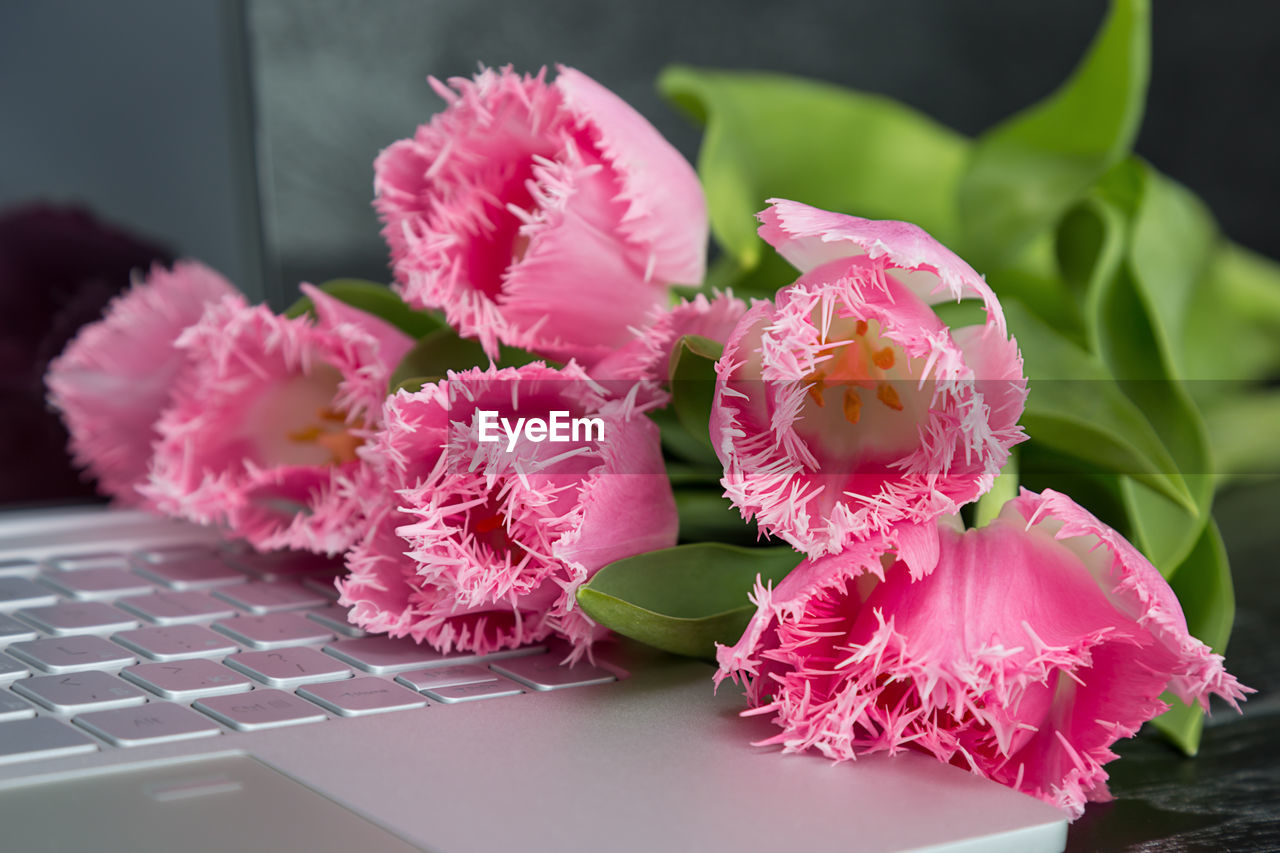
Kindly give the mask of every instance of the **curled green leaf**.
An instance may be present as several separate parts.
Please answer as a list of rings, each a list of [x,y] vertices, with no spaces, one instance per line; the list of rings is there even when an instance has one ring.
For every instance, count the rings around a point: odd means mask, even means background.
[[[1006,316],[1023,354],[1026,373],[1029,378],[1029,392],[1022,423],[1034,442],[1081,460],[1105,472],[1128,475],[1194,512],[1196,504],[1171,454],[1141,410],[1122,392],[1104,365],[1096,357],[1068,341],[1017,302],[1005,304]]]
[[[323,283],[317,287],[330,296],[357,309],[378,317],[416,339],[446,327],[442,319],[431,313],[413,310],[385,285],[361,279],[335,279]],[[297,317],[315,311],[311,298],[304,296],[293,303],[285,312],[286,317]]]
[[[684,335],[674,343],[669,364],[669,379],[672,397],[671,407],[682,427],[709,450],[712,446],[709,425],[716,381],[715,365],[723,351],[723,344],[705,337],[694,335]]]
[[[758,577],[766,583],[777,583],[800,562],[801,556],[788,547],[768,548],[746,548],[716,543],[697,543],[645,553],[608,564],[577,592],[578,601],[588,616],[618,633],[660,649],[687,656],[714,659],[715,643],[731,644],[740,637],[756,607],[747,599]]]
[[[771,256],[757,236],[755,215],[772,196],[794,199],[823,208],[871,218],[903,219],[915,222],[945,242],[956,230],[954,195],[969,143],[964,137],[892,100],[814,81],[774,74],[722,71],[672,65],[659,76],[659,88],[670,100],[706,127],[697,164],[708,202],[710,222],[715,238],[742,271],[749,271]],[[774,288],[790,281],[793,275],[775,283]]]
[[[984,134],[977,142],[959,189],[961,249],[979,269],[995,270],[1007,265],[1037,234],[1052,228],[1064,211],[1084,194],[1104,172],[1129,153],[1141,121],[1149,75],[1150,55],[1150,12],[1148,0],[1114,0],[1101,30],[1073,75],[1052,95]]]

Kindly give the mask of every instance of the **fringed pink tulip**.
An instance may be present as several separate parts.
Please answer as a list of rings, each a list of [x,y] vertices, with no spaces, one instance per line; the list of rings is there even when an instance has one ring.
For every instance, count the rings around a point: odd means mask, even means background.
[[[666,301],[669,284],[700,284],[704,271],[708,222],[700,185],[689,163],[641,116],[610,91],[575,69],[561,67],[554,83],[547,84],[544,73],[524,77],[508,69],[485,69],[473,79],[430,80],[448,106],[409,138],[392,144],[375,161],[375,189],[396,276],[406,301],[427,308],[443,308],[450,324],[466,337],[477,337],[492,356],[499,342],[588,366],[629,340],[628,328]]]
[[[655,309],[641,327],[633,330],[633,340],[597,363],[590,373],[600,381],[617,380],[643,380],[655,384],[666,384],[669,377],[669,366],[672,347],[684,335],[697,335],[723,344],[747,310],[747,303],[729,293],[715,293],[709,300],[703,293],[682,301],[671,307]]]
[[[218,524],[262,550],[295,548],[333,554],[346,550],[364,529],[353,480],[360,464],[355,452],[379,417],[390,373],[413,341],[387,323],[304,285],[316,308],[316,319],[279,317],[264,306],[249,306],[240,298],[227,298],[207,310],[201,320],[181,335],[176,346],[196,367],[175,391],[175,404],[161,419],[151,477],[143,492],[163,511],[203,524]]]
[[[930,521],[984,494],[1007,459],[1009,448],[1023,438],[1017,423],[1027,393],[1016,343],[1008,337],[1001,308],[990,289],[969,266],[913,224],[864,220],[777,199],[761,216],[760,234],[803,272],[795,283],[779,291],[773,303],[756,303],[735,327],[721,358],[711,421],[711,438],[725,469],[726,496],[768,534],[778,535],[812,557],[840,550],[846,543],[880,535],[891,536],[916,572],[928,572],[938,549]],[[986,323],[952,330],[938,318],[931,304],[968,298],[981,299]]]
[[[179,261],[170,271],[158,265],[110,303],[102,319],[82,328],[60,356],[51,363],[46,378],[50,402],[62,415],[71,437],[70,448],[76,463],[97,479],[99,489],[123,505],[132,506],[145,503],[137,488],[145,482],[158,418],[171,402],[174,388],[183,382],[190,362],[174,346],[182,330],[199,319],[207,306],[238,291],[215,271],[193,261]]]
[[[720,678],[743,679],[754,714],[771,714],[782,732],[770,740],[790,752],[815,748],[833,760],[912,747],[1057,805],[1078,817],[1087,801],[1107,799],[1105,764],[1116,757],[1109,746],[1168,708],[1159,695],[1168,688],[1183,701],[1207,706],[1210,693],[1236,704],[1248,691],[1223,669],[1223,659],[1190,635],[1176,596],[1153,566],[1123,538],[1062,494],[1023,492],[987,527],[964,531],[950,521],[939,525],[941,556],[933,573],[914,582],[906,569],[888,564],[884,540],[856,543],[841,553],[803,562],[774,589],[756,588],[757,612],[737,646],[719,648]]]
[[[369,463],[365,499],[380,524],[349,556],[350,576],[341,583],[342,603],[353,606],[352,619],[369,630],[409,636],[443,650],[491,651],[559,634],[571,643],[576,660],[605,632],[577,609],[575,591],[603,565],[624,557],[675,544],[677,524],[674,500],[663,466],[656,427],[627,399],[610,401],[575,363],[557,371],[541,364],[449,374],[447,380],[413,393],[400,392],[386,402],[383,428],[362,451]],[[591,430],[567,427],[569,441],[539,440],[526,429],[513,438],[502,428],[487,429],[483,411],[514,425],[519,418],[550,419],[553,413],[596,420]]]

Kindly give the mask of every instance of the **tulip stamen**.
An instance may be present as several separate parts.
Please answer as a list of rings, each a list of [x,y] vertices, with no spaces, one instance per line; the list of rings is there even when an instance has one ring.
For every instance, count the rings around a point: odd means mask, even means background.
[[[818,407],[825,407],[824,393],[826,374],[822,371],[815,371],[805,380],[811,383],[808,389],[808,393]]]
[[[353,434],[352,429],[362,427],[362,423],[358,420],[348,428],[346,416],[329,407],[322,407],[316,410],[315,418],[319,421],[286,433],[286,438],[293,443],[316,445],[330,453],[329,465],[338,465],[356,461],[357,457],[356,451],[365,441]]]
[[[846,387],[843,399],[843,413],[846,420],[852,424],[857,424],[860,418],[861,408],[861,400],[855,388],[851,387]]]
[[[877,399],[883,404],[894,411],[902,411],[904,407],[901,401],[897,391],[892,385],[887,382],[882,382],[877,385],[876,392]]]

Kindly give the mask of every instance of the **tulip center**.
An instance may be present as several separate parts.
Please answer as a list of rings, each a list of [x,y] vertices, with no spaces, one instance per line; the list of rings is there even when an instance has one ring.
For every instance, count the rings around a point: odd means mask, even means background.
[[[917,427],[928,415],[929,392],[918,387],[919,359],[909,359],[898,345],[883,335],[878,321],[847,318],[834,319],[822,344],[826,357],[803,381],[808,388],[796,430],[842,456],[899,456],[911,451],[918,443]]]
[[[357,460],[356,450],[364,440],[353,433],[364,426],[359,419],[351,420],[333,405],[341,379],[339,371],[323,364],[307,375],[291,377],[262,398],[247,421],[248,430],[257,447],[259,462],[269,466],[318,466],[339,465]]]
[[[521,544],[510,536],[508,519],[500,504],[492,495],[487,495],[484,502],[464,510],[461,528],[464,539],[470,537],[478,547],[500,561],[510,558],[512,565],[520,564],[527,556],[527,552]]]
[[[471,241],[467,259],[470,284],[492,300],[497,300],[502,293],[507,269],[523,259],[529,247],[530,238],[520,231],[522,225],[531,220],[538,206],[527,186],[532,179],[532,159],[524,162],[510,164],[494,195],[486,195],[481,202],[484,206],[485,221],[479,223],[480,233]]]

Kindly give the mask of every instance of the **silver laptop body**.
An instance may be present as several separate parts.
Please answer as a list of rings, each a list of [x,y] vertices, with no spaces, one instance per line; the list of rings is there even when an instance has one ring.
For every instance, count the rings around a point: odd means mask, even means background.
[[[743,699],[730,685],[713,694],[709,664],[649,652],[627,643],[610,644],[595,665],[563,670],[555,648],[536,647],[489,658],[440,657],[409,642],[384,646],[347,635],[326,590],[333,567],[308,568],[303,560],[259,560],[229,548],[208,531],[132,512],[73,509],[0,515],[0,737],[0,837],[6,850],[99,851],[380,850],[497,851],[586,850],[901,850],[1057,851],[1066,843],[1064,815],[1038,801],[916,753],[837,764],[750,746],[772,732],[767,720],[739,717]]]

